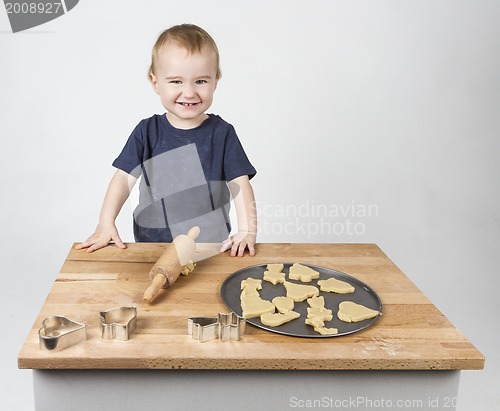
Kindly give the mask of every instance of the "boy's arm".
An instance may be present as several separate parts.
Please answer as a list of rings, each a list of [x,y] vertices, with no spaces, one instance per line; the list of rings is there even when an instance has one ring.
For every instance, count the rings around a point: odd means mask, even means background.
[[[106,246],[110,241],[114,241],[119,248],[126,248],[119,235],[115,225],[115,220],[128,197],[137,179],[123,171],[118,169],[112,178],[105,196],[99,219],[98,225],[94,233],[85,241],[74,248],[79,249],[88,248],[87,252],[91,252]]]
[[[224,241],[220,250],[222,252],[231,248],[230,256],[243,256],[245,249],[248,248],[250,257],[255,255],[255,247],[257,231],[257,214],[254,193],[247,175],[236,178],[227,183],[233,197],[237,215],[238,233]]]

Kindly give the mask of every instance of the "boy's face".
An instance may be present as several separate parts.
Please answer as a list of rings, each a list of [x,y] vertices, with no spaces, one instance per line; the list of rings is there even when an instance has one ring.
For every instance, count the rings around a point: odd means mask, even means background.
[[[208,47],[203,47],[200,53],[191,53],[174,43],[167,43],[159,50],[155,67],[156,75],[150,74],[152,84],[155,91],[160,97],[163,105],[167,111],[167,115],[170,122],[175,128],[188,129],[198,127],[207,117],[205,111],[212,105],[213,95],[217,85],[216,74],[217,70],[215,53]]]

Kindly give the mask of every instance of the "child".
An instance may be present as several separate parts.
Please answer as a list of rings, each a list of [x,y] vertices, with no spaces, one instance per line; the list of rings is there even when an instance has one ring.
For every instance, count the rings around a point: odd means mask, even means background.
[[[242,256],[247,248],[250,256],[255,255],[257,223],[254,194],[249,180],[256,174],[244,151],[232,126],[218,116],[204,113],[211,107],[217,83],[221,76],[218,50],[214,41],[206,31],[195,25],[184,24],[169,28],[160,34],[153,49],[149,77],[154,90],[159,96],[167,112],[141,121],[133,131],[121,153],[113,163],[117,170],[111,181],[105,197],[96,230],[87,240],[76,246],[77,249],[88,248],[88,253],[104,247],[112,240],[119,248],[125,248],[115,225],[115,220],[137,179],[141,176],[139,205],[134,212],[134,237],[137,242],[170,242],[179,234],[186,234],[191,226],[200,225],[200,242],[221,243],[220,252],[231,249],[230,256]],[[238,234],[227,238],[231,229],[228,216],[230,198],[229,190],[234,200],[238,223]]]

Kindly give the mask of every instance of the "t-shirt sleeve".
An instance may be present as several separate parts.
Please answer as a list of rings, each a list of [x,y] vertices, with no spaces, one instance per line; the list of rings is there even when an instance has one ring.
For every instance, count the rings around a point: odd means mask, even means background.
[[[131,175],[137,178],[141,175],[141,166],[144,154],[144,143],[142,121],[136,127],[131,134],[124,147],[119,155],[112,164],[115,167],[122,170]]]
[[[253,178],[256,174],[256,170],[250,162],[236,133],[233,126],[230,126],[225,143],[224,160],[224,173],[226,181],[230,181],[236,178],[244,175],[248,175],[249,179]]]

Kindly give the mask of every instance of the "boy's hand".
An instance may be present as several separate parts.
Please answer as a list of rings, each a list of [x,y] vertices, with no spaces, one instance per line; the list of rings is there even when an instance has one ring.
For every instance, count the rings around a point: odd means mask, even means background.
[[[220,251],[221,252],[231,249],[230,255],[242,257],[246,248],[248,248],[249,256],[254,256],[255,254],[256,234],[245,231],[240,231],[223,242]]]
[[[125,249],[126,247],[122,241],[114,224],[108,225],[103,225],[99,224],[96,229],[95,233],[94,233],[86,240],[75,247],[75,249],[81,249],[86,248],[89,253],[104,247],[108,245],[112,240],[120,249]]]

